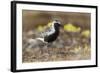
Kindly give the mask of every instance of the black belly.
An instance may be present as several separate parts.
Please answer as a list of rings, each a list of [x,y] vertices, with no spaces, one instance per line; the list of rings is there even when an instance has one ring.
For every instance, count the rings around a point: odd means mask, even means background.
[[[48,43],[52,42],[56,40],[59,34],[59,32],[56,32],[51,35],[44,37],[44,41],[48,42]]]

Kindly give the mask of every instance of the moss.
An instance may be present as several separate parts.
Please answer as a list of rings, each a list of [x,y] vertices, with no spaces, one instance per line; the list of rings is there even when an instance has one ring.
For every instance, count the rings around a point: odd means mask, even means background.
[[[77,27],[72,24],[68,23],[70,24],[65,24],[64,26],[64,30],[71,32],[78,32],[82,29],[79,27]]]

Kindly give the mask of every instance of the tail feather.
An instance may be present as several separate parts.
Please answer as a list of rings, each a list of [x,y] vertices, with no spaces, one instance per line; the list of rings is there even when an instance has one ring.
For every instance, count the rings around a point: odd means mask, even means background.
[[[36,40],[41,40],[39,41],[45,42],[44,39],[45,38],[36,38]]]
[[[25,43],[23,49],[26,48],[31,48],[34,47],[32,48],[37,47],[40,45],[47,44],[47,42],[45,42],[43,38],[38,38],[34,39],[30,38],[32,39],[27,39],[26,44]]]

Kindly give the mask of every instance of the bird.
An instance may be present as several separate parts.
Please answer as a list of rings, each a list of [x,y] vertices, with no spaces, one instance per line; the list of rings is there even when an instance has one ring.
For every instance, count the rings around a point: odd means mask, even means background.
[[[40,40],[45,43],[51,43],[55,41],[59,35],[60,31],[60,27],[62,27],[61,22],[59,20],[55,20],[51,22],[51,27],[49,28],[45,31],[41,33],[42,37],[43,38],[37,38],[35,39]]]
[[[42,32],[41,32],[40,36],[33,39],[34,38],[25,39],[27,40],[27,44],[26,45],[29,45],[28,48],[37,47],[35,46],[44,45],[48,45],[52,43],[58,38],[60,31],[60,27],[64,27],[60,24],[62,23],[58,20],[53,20],[51,23],[50,27],[46,30],[45,30]],[[27,46],[25,46],[25,47],[26,47]]]

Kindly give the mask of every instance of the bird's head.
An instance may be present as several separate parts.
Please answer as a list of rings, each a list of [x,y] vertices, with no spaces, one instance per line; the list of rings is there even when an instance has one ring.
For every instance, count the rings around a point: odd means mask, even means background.
[[[61,22],[58,20],[54,20],[52,24],[52,26],[56,27],[57,28],[62,27]]]

